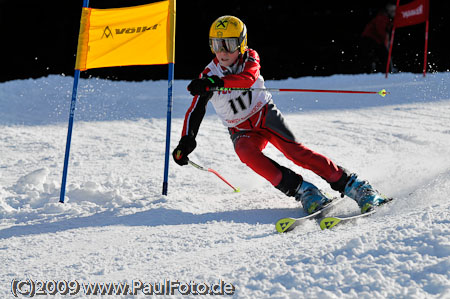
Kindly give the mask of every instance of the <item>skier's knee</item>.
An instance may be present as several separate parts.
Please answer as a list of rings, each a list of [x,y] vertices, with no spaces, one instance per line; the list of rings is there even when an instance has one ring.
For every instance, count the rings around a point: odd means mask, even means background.
[[[257,148],[250,146],[236,146],[235,149],[235,151],[242,163],[247,164],[252,162],[258,154],[261,154],[261,150],[260,152]]]

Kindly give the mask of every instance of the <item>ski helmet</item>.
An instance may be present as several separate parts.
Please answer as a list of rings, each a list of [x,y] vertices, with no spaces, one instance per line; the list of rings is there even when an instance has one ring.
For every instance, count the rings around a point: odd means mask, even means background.
[[[241,54],[245,52],[247,48],[247,30],[245,25],[239,18],[232,16],[227,15],[217,18],[213,23],[210,28],[209,38],[209,42],[212,52],[215,53],[223,49],[229,52],[233,52],[239,49]]]

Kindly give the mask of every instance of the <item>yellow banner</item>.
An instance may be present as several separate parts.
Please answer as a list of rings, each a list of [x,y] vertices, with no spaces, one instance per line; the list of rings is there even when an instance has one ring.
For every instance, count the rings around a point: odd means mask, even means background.
[[[84,70],[94,68],[133,65],[165,64],[174,62],[175,32],[175,0],[168,0],[139,6],[110,9],[103,9],[83,8],[80,24],[80,31],[78,43],[77,56],[75,69]]]

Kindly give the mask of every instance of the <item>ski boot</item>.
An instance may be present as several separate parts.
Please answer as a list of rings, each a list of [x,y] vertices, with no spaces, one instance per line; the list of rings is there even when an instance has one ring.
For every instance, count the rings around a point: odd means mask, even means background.
[[[301,202],[304,210],[309,214],[311,214],[321,209],[333,200],[330,199],[322,194],[320,190],[315,186],[309,182],[303,181],[294,195],[296,200]]]
[[[358,179],[357,175],[353,173],[354,174],[350,174],[347,184],[345,185],[344,194],[349,197],[355,200],[358,204],[361,209],[361,213],[366,213],[374,209],[375,206],[378,206],[390,200],[382,195],[371,186],[368,181]]]

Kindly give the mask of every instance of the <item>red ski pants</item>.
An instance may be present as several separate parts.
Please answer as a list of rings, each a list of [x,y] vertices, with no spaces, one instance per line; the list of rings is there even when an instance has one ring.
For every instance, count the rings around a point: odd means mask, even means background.
[[[287,126],[280,112],[273,103],[268,103],[257,113],[239,125],[229,129],[230,134],[233,141],[235,150],[241,161],[257,173],[269,181],[272,185],[277,186],[280,182],[282,178],[282,172],[273,161],[262,153],[263,150],[269,142],[281,152],[290,160],[300,167],[310,170],[330,183],[336,182],[341,178],[343,171],[333,162],[328,158],[304,146],[296,141],[294,136]]]

